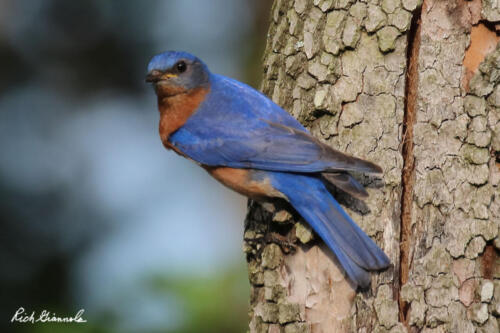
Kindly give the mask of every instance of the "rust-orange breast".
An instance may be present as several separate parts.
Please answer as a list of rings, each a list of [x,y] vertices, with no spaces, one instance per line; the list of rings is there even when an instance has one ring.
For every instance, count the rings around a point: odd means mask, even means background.
[[[162,97],[158,97],[158,103],[160,115],[159,131],[161,139],[166,148],[173,149],[173,147],[169,144],[168,139],[170,135],[184,125],[189,118],[197,109],[205,97],[209,90],[209,89],[205,87],[196,88],[189,91],[183,92],[173,96]]]
[[[227,187],[243,195],[256,199],[267,197],[279,197],[284,198],[284,195],[280,192],[274,189],[270,182],[265,180],[259,181],[252,179],[252,173],[255,170],[249,169],[240,169],[225,167],[214,167],[204,166],[205,169],[217,180]]]

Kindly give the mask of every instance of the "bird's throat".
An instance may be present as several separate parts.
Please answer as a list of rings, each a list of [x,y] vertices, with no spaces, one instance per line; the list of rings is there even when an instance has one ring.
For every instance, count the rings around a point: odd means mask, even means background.
[[[170,96],[164,96],[158,95],[158,104],[160,115],[159,131],[162,142],[169,150],[171,146],[168,142],[169,136],[185,124],[191,115],[195,113],[198,108],[205,98],[205,96],[209,91],[209,89],[205,87],[199,87],[201,88],[196,88]]]

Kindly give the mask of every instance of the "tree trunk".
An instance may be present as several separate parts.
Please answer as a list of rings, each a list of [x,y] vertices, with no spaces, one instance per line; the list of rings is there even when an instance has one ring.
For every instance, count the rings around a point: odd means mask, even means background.
[[[375,240],[391,259],[394,267],[373,275],[370,290],[355,291],[333,256],[297,213],[281,202],[260,205],[250,201],[244,236],[251,287],[250,332],[257,332],[449,332],[499,332],[500,296],[499,228],[500,224],[500,50],[494,22],[500,20],[500,2],[493,0],[399,0],[276,0],[273,7],[264,61],[265,75],[261,90],[310,129],[314,135],[335,148],[379,164],[385,169],[382,177],[355,175],[367,187],[370,197],[362,202],[338,192],[336,197],[362,229]]]

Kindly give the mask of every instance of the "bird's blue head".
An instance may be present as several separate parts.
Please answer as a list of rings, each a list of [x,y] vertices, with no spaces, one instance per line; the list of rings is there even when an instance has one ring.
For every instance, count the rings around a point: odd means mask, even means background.
[[[156,92],[158,96],[171,96],[186,92],[195,88],[206,87],[209,83],[210,74],[206,65],[198,58],[186,52],[168,51],[157,55],[152,58],[148,65],[147,72],[146,81],[153,83]]]

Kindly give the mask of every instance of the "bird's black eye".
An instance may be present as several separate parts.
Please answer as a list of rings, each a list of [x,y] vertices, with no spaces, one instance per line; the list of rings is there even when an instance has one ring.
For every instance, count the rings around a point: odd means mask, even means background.
[[[187,68],[187,64],[183,61],[179,61],[175,66],[176,70],[180,73],[181,73],[185,72]]]

